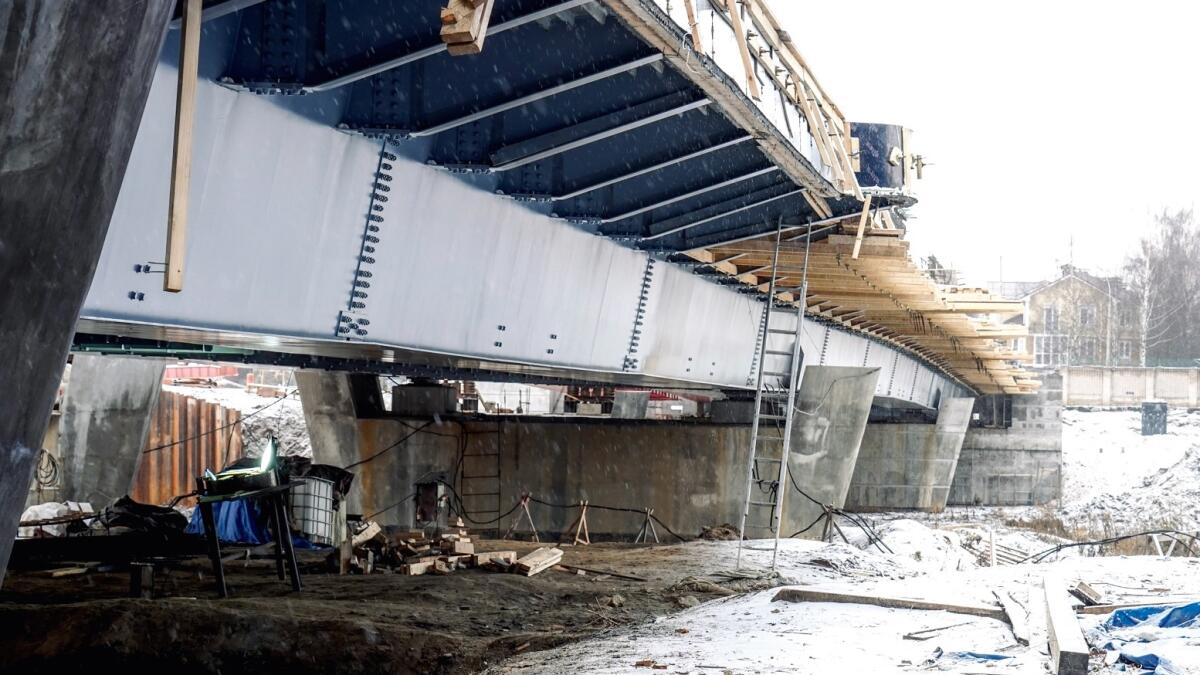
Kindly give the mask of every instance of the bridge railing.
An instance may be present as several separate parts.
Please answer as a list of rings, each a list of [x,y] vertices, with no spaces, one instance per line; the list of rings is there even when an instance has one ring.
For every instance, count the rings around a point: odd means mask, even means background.
[[[653,0],[689,36],[693,48],[709,57],[736,83],[780,133],[842,193],[862,197],[855,175],[857,152],[848,121],[825,91],[802,56],[791,35],[782,25],[765,0]]]

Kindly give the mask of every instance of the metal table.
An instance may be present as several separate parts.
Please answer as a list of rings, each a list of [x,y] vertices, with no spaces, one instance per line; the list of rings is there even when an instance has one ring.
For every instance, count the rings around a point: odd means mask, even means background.
[[[293,590],[299,592],[301,588],[299,572],[292,541],[284,495],[292,484],[288,483],[259,489],[225,494],[203,495],[199,497],[198,504],[204,525],[209,555],[211,559],[220,597],[227,598],[228,594],[213,510],[213,504],[241,500],[256,500],[266,508],[274,534],[276,567],[279,579],[284,579],[284,564],[287,563]]]

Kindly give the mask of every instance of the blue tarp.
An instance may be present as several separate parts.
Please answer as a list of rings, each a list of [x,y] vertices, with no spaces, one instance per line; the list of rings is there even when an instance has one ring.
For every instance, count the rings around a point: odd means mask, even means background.
[[[257,545],[273,541],[263,516],[256,501],[242,499],[213,503],[214,517],[219,541],[226,543],[241,543]],[[200,508],[198,506],[194,511],[190,522],[185,531],[194,534],[205,534]]]
[[[244,499],[214,503],[213,508],[215,522],[219,541],[226,543],[234,543],[258,545],[273,541],[266,519],[256,501]],[[186,529],[187,533],[204,535],[205,531],[200,509],[196,508]],[[310,549],[323,547],[302,537],[293,536],[293,547],[299,549]]]
[[[1093,644],[1102,644],[1105,650],[1119,652],[1122,661],[1164,675],[1200,672],[1200,602],[1178,605],[1165,605],[1140,607],[1115,610],[1095,631]]]

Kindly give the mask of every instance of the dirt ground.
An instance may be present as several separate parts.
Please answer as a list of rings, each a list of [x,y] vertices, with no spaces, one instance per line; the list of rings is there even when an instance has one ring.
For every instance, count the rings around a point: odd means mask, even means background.
[[[566,548],[563,563],[641,576],[645,582],[567,573],[552,569],[531,577],[469,569],[446,576],[407,577],[392,573],[342,576],[317,572],[319,557],[305,557],[304,591],[296,593],[275,577],[272,561],[235,562],[225,566],[232,598],[217,599],[207,559],[188,560],[156,579],[156,599],[128,599],[129,576],[123,571],[54,578],[32,573],[10,573],[0,594],[0,672],[55,673],[83,667],[137,672],[204,673],[280,672],[299,673],[475,673],[516,654],[551,648],[609,628],[645,621],[683,609],[685,605],[730,593],[722,588],[703,582],[672,590],[683,578],[735,567],[723,548],[718,559],[705,554],[706,542],[680,545],[646,546],[608,543]],[[532,550],[536,543],[478,540],[478,550]],[[735,580],[724,585],[739,590],[776,582]]]

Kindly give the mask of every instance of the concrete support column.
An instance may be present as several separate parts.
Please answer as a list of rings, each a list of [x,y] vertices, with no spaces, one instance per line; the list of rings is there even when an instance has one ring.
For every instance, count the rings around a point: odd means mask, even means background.
[[[0,107],[0,273],[0,409],[0,583],[5,570],[77,318],[97,264],[174,4],[169,2],[124,2],[118,8],[104,2],[43,2],[36,0],[11,0],[0,5]]]
[[[1200,369],[1192,369],[1188,371],[1189,378],[1188,389],[1188,407],[1193,408],[1200,406]]]
[[[799,488],[821,503],[842,507],[845,503],[867,422],[879,375],[879,368],[823,366],[810,366],[805,369],[796,404],[797,410],[790,453],[789,471]],[[786,496],[782,535],[786,536],[807,526],[823,512],[821,508],[797,492],[790,484],[782,487]],[[819,528],[815,528],[806,535],[820,536]]]
[[[63,473],[60,499],[89,502],[97,509],[129,493],[142,458],[152,418],[157,406],[165,364],[162,360],[129,357],[76,354],[62,407],[57,445]]]
[[[1114,376],[1114,372],[1112,368],[1105,368],[1101,370],[1102,384],[1101,399],[1100,404],[1104,406],[1108,406],[1112,405],[1112,388]]]
[[[939,512],[945,508],[974,404],[974,398],[952,398],[943,400],[935,424],[868,424],[861,446],[846,504],[847,509],[862,511],[911,509]]]
[[[342,467],[349,465],[359,460],[357,419],[352,396],[350,377],[348,373],[311,370],[302,370],[295,373],[303,411],[312,449],[314,464],[327,464]],[[356,478],[347,502],[347,513],[361,513],[362,504],[360,479]]]
[[[413,482],[435,478],[451,479],[459,450],[458,425],[435,424],[433,419],[414,416],[405,420],[383,417],[371,398],[378,386],[375,376],[323,371],[297,371],[296,377],[313,452],[313,462],[346,468],[356,474],[347,502],[347,513],[369,516],[381,511],[374,519],[383,524],[411,524],[413,511],[404,498],[413,492]]]
[[[1145,400],[1154,400],[1156,397],[1156,384],[1158,368],[1148,368],[1144,371],[1145,375]]]

